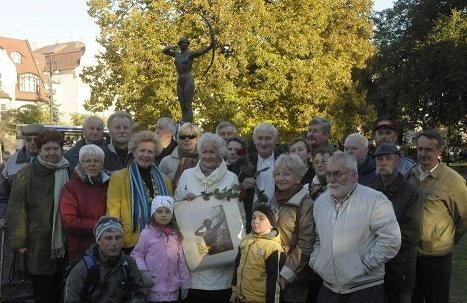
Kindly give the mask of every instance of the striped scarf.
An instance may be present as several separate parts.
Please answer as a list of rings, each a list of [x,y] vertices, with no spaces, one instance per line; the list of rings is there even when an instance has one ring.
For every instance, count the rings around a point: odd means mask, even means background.
[[[151,212],[150,213],[152,199],[145,187],[146,187],[139,171],[137,163],[133,160],[129,166],[130,180],[132,220],[132,231],[135,232],[143,228],[150,222]],[[168,195],[168,191],[165,184],[163,176],[159,170],[155,165],[151,165],[151,175],[155,185],[155,190],[154,195]]]

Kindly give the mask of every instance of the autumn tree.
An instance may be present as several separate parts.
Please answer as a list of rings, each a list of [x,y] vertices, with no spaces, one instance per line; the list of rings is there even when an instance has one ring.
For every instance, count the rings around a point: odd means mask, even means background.
[[[372,0],[343,1],[293,0],[270,1],[260,0],[231,0],[153,1],[145,0],[119,1],[89,0],[89,13],[101,28],[101,34],[98,40],[105,50],[97,57],[97,66],[85,68],[82,77],[92,88],[91,97],[85,108],[92,111],[101,111],[112,105],[133,112],[139,128],[146,128],[154,124],[159,116],[167,115],[177,119],[181,117],[174,85],[177,77],[172,60],[161,53],[161,49],[168,44],[175,44],[181,35],[191,39],[190,49],[197,49],[209,44],[208,29],[199,14],[207,15],[216,32],[217,46],[213,65],[204,78],[200,75],[210,66],[211,56],[204,56],[195,62],[194,73],[196,87],[194,105],[195,121],[210,132],[220,120],[229,120],[237,124],[243,134],[249,134],[259,121],[268,121],[277,126],[283,139],[304,132],[311,117],[318,115],[328,118],[333,122],[333,133],[337,141],[350,131],[359,129],[364,130],[374,118],[372,107],[366,104],[364,91],[357,91],[357,71],[366,67],[366,61],[374,52],[371,42],[372,24],[369,17]]]
[[[368,99],[376,108],[379,116],[385,116],[397,120],[407,129],[418,127],[446,127],[449,134],[452,128],[457,132],[465,128],[467,96],[465,82],[467,78],[467,15],[465,9],[465,1],[398,0],[392,9],[385,10],[376,17],[376,26],[375,41],[378,47],[377,55],[371,59],[363,86],[368,90]]]

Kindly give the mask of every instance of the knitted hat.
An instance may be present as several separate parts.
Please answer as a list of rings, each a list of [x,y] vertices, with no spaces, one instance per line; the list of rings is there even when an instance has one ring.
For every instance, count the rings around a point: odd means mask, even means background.
[[[151,216],[155,213],[157,209],[161,207],[165,207],[169,209],[172,214],[173,212],[173,207],[174,201],[172,197],[168,196],[157,195],[153,200],[151,206]]]
[[[260,204],[254,208],[254,211],[258,211],[264,214],[268,219],[272,227],[276,227],[277,221],[278,212],[276,208],[270,204],[268,203],[262,203]]]
[[[119,218],[108,216],[103,216],[98,219],[98,220],[94,228],[94,234],[96,241],[97,241],[103,232],[109,229],[115,228],[115,229],[119,230],[122,234],[123,236],[123,228],[121,220]]]

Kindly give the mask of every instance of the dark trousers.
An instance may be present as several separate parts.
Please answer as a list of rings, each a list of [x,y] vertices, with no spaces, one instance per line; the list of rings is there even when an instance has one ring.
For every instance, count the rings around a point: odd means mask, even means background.
[[[335,293],[325,286],[323,285],[320,290],[318,297],[317,303],[384,303],[384,285],[378,285],[353,292],[346,294],[341,294]]]
[[[449,297],[452,265],[452,254],[446,254],[448,255],[434,257],[418,256],[416,267],[416,285],[413,297],[413,303],[449,303]]]
[[[37,275],[29,274],[32,284],[37,303],[61,303],[61,297],[62,279],[61,275]]]
[[[385,302],[388,303],[412,303],[412,298],[413,292],[411,289],[410,291],[400,292],[394,292],[386,291],[385,294]]]
[[[219,290],[207,290],[193,289],[189,289],[187,299],[183,302],[190,303],[228,303],[232,292],[231,289]]]

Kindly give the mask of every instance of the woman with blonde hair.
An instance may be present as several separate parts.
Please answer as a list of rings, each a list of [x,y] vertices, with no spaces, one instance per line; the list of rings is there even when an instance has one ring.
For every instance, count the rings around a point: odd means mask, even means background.
[[[308,168],[297,154],[283,154],[277,158],[274,164],[274,178],[277,189],[271,202],[279,210],[278,214],[277,227],[286,255],[286,261],[280,272],[279,282],[281,287],[281,302],[307,302],[309,289],[310,280],[314,277],[314,273],[308,269],[308,263],[313,245],[316,237],[314,229],[313,210],[313,201],[308,194],[308,187],[302,185],[300,181]]]
[[[107,215],[119,218],[122,220],[124,228],[124,236],[123,248],[125,253],[129,254],[138,241],[140,231],[150,222],[151,214],[150,208],[152,199],[158,195],[172,195],[172,186],[169,178],[160,171],[154,164],[155,156],[160,152],[161,148],[158,137],[154,132],[148,131],[140,131],[132,136],[128,146],[130,151],[133,155],[134,159],[127,168],[114,172],[111,177],[107,195]]]

